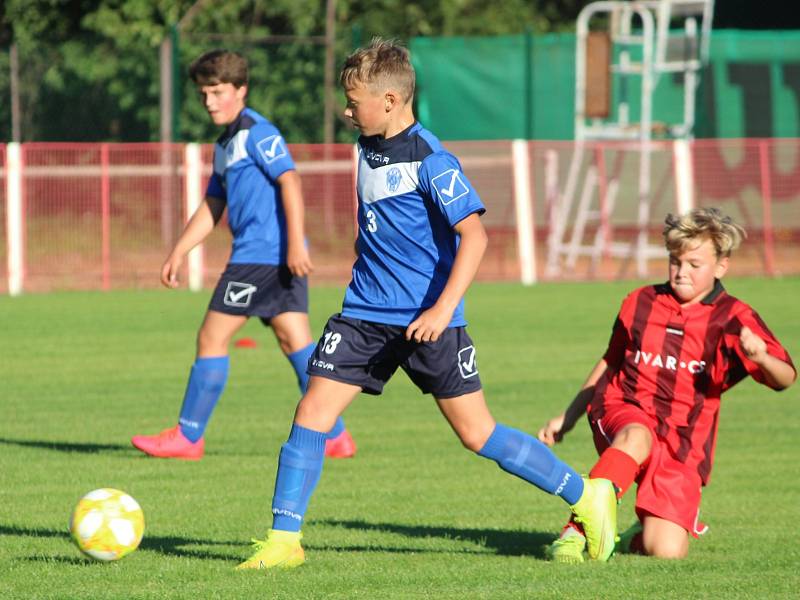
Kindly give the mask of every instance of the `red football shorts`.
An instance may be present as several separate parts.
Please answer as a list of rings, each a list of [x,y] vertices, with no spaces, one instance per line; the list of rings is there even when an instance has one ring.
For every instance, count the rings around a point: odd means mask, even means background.
[[[656,421],[635,405],[624,402],[605,404],[605,413],[602,418],[596,421],[590,419],[595,444],[598,454],[602,454],[610,445],[616,434],[628,424],[639,423],[649,428],[653,438],[653,444],[650,455],[640,469],[635,481],[638,484],[635,509],[641,522],[645,516],[650,515],[677,523],[695,537],[705,532],[698,527],[698,518],[701,495],[701,479],[696,470],[678,461],[672,456],[666,443],[655,434]]]

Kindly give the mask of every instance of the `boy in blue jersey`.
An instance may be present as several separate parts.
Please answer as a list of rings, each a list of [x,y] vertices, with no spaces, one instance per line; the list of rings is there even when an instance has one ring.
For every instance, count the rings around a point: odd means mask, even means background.
[[[589,556],[606,561],[613,551],[616,528],[616,499],[611,481],[601,479],[584,480],[533,436],[495,422],[488,410],[481,387],[474,345],[466,331],[462,298],[475,274],[488,241],[480,217],[485,209],[455,157],[444,149],[438,139],[416,122],[412,110],[414,74],[406,48],[378,39],[348,57],[340,78],[348,102],[344,114],[362,132],[358,142],[358,255],[340,313],[330,318],[309,362],[310,384],[298,407],[288,440],[281,449],[272,507],[273,525],[265,541],[257,541],[255,554],[237,568],[295,567],[305,562],[300,530],[309,500],[322,471],[325,433],[359,392],[378,394],[399,366],[424,393],[431,393],[464,447],[496,462],[503,469],[568,502],[580,523],[590,530]]]
[[[204,454],[204,430],[227,381],[229,363],[228,350],[231,339],[251,316],[258,316],[266,326],[271,326],[280,346],[296,373],[301,392],[305,392],[308,379],[307,364],[314,347],[309,327],[307,274],[313,269],[304,240],[304,212],[300,178],[281,134],[273,124],[245,105],[248,82],[247,61],[239,54],[225,50],[214,50],[200,56],[190,67],[190,75],[213,123],[226,128],[215,144],[213,173],[208,184],[205,201],[191,218],[161,269],[161,281],[168,289],[177,287],[179,270],[187,253],[209,235],[227,207],[228,220],[233,236],[233,246],[229,262],[217,285],[198,335],[196,359],[192,367],[177,425],[154,436],[134,436],[131,441],[135,447],[151,456],[199,460]],[[326,432],[325,454],[332,457],[351,457],[355,452],[355,446],[341,419],[337,419]]]

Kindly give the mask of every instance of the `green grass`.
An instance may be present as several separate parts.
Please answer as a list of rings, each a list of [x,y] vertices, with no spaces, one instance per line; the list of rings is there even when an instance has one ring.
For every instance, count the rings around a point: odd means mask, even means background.
[[[154,432],[174,424],[194,351],[194,337],[208,301],[207,294],[156,291],[35,295],[0,300],[0,598],[757,598],[796,597],[798,586],[800,500],[797,437],[800,421],[798,386],[778,395],[748,380],[724,396],[715,471],[703,500],[703,517],[711,526],[710,534],[691,544],[689,559],[675,562],[619,555],[608,564],[554,565],[544,560],[543,547],[552,540],[567,515],[565,505],[462,449],[430,397],[421,395],[400,372],[380,397],[360,396],[344,416],[360,448],[355,460],[327,462],[304,529],[308,563],[288,572],[235,572],[232,567],[250,553],[249,538],[263,536],[271,521],[270,502],[279,447],[285,440],[298,394],[291,371],[268,330],[253,320],[242,333],[260,341],[255,350],[233,350],[230,382],[207,433],[207,456],[198,463],[151,460],[137,453],[127,442],[132,434]],[[619,302],[633,283],[612,284],[476,285],[469,293],[467,311],[488,401],[497,420],[533,432],[565,406],[604,349]],[[144,508],[147,524],[141,549],[116,564],[94,563],[82,557],[66,535],[69,515],[79,496],[96,487],[116,487],[130,492]],[[731,292],[754,305],[794,356],[800,358],[799,278],[772,281],[739,279],[727,282]],[[579,471],[587,471],[597,457],[584,421],[556,451]],[[312,327],[319,333],[326,318],[340,307],[341,289],[312,289]],[[621,505],[621,527],[632,521],[632,497]]]

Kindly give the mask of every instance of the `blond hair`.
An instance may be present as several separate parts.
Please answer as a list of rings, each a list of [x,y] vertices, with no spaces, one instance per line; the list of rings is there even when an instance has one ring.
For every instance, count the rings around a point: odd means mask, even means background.
[[[408,50],[393,40],[384,40],[376,36],[367,47],[358,49],[346,59],[340,75],[340,82],[343,88],[350,89],[363,85],[375,93],[381,93],[387,89],[396,89],[402,96],[405,103],[413,98],[415,87],[415,72],[410,60],[410,55]]]
[[[189,76],[197,86],[212,86],[225,83],[229,83],[239,88],[248,84],[248,64],[246,59],[238,53],[225,49],[215,49],[205,53],[193,61],[189,68]]]
[[[745,230],[717,208],[696,208],[682,215],[675,215],[669,214],[665,220],[665,226],[663,232],[666,248],[670,254],[680,254],[686,251],[697,241],[712,240],[718,258],[727,257],[737,248],[746,236]]]

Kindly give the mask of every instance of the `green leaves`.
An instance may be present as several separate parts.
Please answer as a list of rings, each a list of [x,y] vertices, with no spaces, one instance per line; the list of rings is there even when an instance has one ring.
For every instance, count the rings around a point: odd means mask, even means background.
[[[6,46],[14,40],[19,50],[23,141],[155,141],[159,139],[160,83],[159,47],[173,25],[180,22],[178,80],[181,140],[212,141],[219,131],[210,123],[186,74],[189,63],[199,54],[214,47],[226,47],[243,52],[251,64],[250,105],[276,123],[290,142],[321,142],[323,135],[324,64],[325,0],[36,0],[6,0],[0,20],[0,44]],[[585,0],[506,0],[490,3],[480,0],[337,0],[335,53],[337,69],[356,43],[366,44],[375,34],[407,43],[415,36],[504,34],[570,28]],[[9,98],[8,53],[0,53],[0,98]],[[0,138],[10,139],[10,101],[0,102]],[[336,121],[336,139],[348,142],[355,136],[341,118]],[[338,92],[337,114],[344,105]]]

